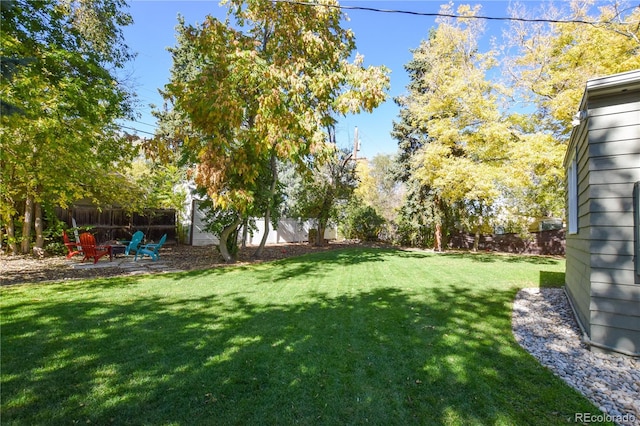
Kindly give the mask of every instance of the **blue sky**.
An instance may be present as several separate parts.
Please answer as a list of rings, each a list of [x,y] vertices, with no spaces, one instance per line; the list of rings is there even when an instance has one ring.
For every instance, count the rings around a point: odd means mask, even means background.
[[[365,65],[384,65],[391,70],[391,86],[388,100],[371,114],[366,113],[341,119],[337,129],[337,138],[340,146],[352,146],[354,127],[358,127],[362,150],[360,155],[371,158],[378,153],[392,154],[396,152],[397,142],[391,138],[392,122],[398,118],[398,109],[392,98],[405,92],[408,79],[403,67],[412,57],[410,50],[415,48],[427,37],[429,29],[437,25],[433,17],[351,10],[346,12],[350,19],[344,26],[353,30],[356,36],[357,51],[365,57]],[[175,0],[153,1],[138,0],[131,1],[129,10],[134,20],[134,24],[124,29],[126,43],[138,56],[127,70],[128,83],[137,91],[139,104],[138,111],[141,115],[137,123],[125,123],[125,125],[141,130],[140,136],[150,136],[146,132],[153,133],[155,121],[150,114],[149,104],[162,105],[162,99],[157,90],[167,84],[171,65],[171,57],[166,48],[175,45],[175,29],[178,14],[184,16],[186,23],[202,22],[207,13],[222,19],[226,14],[226,9],[219,6],[217,0],[179,1]],[[437,13],[444,1],[363,1],[343,0],[340,5]],[[511,1],[503,0],[477,2],[459,2],[454,4],[482,4],[481,15],[505,17]],[[488,21],[484,40],[488,41],[491,35],[499,36],[506,24],[501,21]],[[525,1],[529,9],[541,5],[536,1]]]

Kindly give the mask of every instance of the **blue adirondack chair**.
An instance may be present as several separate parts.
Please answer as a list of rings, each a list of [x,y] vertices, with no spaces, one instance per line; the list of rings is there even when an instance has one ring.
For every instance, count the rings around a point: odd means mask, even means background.
[[[137,253],[139,246],[142,241],[144,237],[144,233],[141,231],[136,231],[132,236],[131,241],[124,241],[120,244],[127,244],[124,253],[127,256],[133,253]]]
[[[162,247],[166,240],[167,236],[165,233],[161,238],[159,242],[155,244],[148,244],[140,246],[136,252],[134,260],[138,260],[137,259],[139,255],[142,259],[146,255],[150,256],[153,261],[157,261],[159,257],[159,251],[161,247]]]

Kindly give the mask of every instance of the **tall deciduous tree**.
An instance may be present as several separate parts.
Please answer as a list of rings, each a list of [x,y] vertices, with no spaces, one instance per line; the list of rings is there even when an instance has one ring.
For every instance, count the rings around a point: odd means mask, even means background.
[[[371,207],[384,218],[387,224],[394,222],[397,216],[405,191],[405,185],[397,181],[395,175],[395,159],[390,155],[379,154],[375,156],[370,160],[359,160],[356,167],[356,170],[359,182],[354,194],[363,203],[367,206]]]
[[[524,90],[520,94],[532,99],[537,107],[537,114],[530,118],[542,118],[541,124],[557,138],[566,140],[572,128],[572,117],[576,113],[587,79],[633,70],[640,68],[640,10],[639,6],[616,1],[599,9],[599,15],[592,14],[593,2],[584,0],[572,0],[569,10],[550,9],[551,18],[595,23],[587,24],[577,22],[533,25],[514,22],[510,32],[511,44],[518,49],[520,54],[509,60],[510,74],[515,75],[514,84]],[[514,11],[523,17],[527,13],[540,13],[522,8]]]
[[[316,163],[311,165],[311,172],[303,178],[303,182],[294,196],[296,203],[294,210],[297,216],[316,219],[316,238],[315,245],[324,246],[324,234],[329,221],[338,217],[338,208],[341,206],[345,208],[358,183],[355,168],[355,162],[350,151],[337,149],[334,144],[334,150],[327,160],[321,159]]]
[[[441,248],[444,236],[454,217],[459,224],[478,235],[491,229],[493,220],[507,208],[524,219],[552,211],[558,213],[559,192],[561,188],[561,168],[558,159],[563,148],[561,144],[522,117],[501,108],[508,90],[489,78],[489,73],[497,66],[496,51],[480,52],[478,38],[482,30],[480,21],[461,19],[455,22],[442,19],[438,26],[414,53],[412,80],[408,95],[401,99],[403,127],[396,127],[399,140],[410,148],[412,140],[425,141],[407,157],[409,179],[417,179],[419,184],[409,188],[408,194],[427,203],[428,211],[433,212],[422,222],[431,222],[436,248]],[[463,6],[458,9],[458,15],[474,16],[479,10]],[[554,195],[546,200],[541,194],[541,188]],[[524,197],[534,203],[525,206]],[[415,133],[424,135],[422,140],[415,137]],[[444,12],[451,12],[448,5]]]
[[[118,174],[112,174],[119,161],[132,157],[134,150],[115,130],[113,121],[131,113],[131,96],[129,91],[119,83],[116,72],[131,56],[123,42],[121,27],[131,22],[130,16],[120,10],[125,2],[118,0],[98,0],[85,2],[44,0],[1,1],[2,24],[0,42],[3,66],[1,75],[0,98],[4,109],[10,112],[1,116],[2,128],[0,135],[0,212],[15,253],[14,221],[22,214],[22,251],[27,252],[30,246],[33,221],[40,225],[42,211],[57,205],[64,206],[80,198],[104,199],[117,196]],[[37,245],[42,246],[42,226],[37,226]]]
[[[190,123],[189,132],[180,136],[183,147],[196,156],[195,179],[197,184],[205,188],[217,208],[237,212],[236,220],[230,222],[228,227],[237,228],[250,212],[258,194],[264,194],[264,180],[259,177],[266,167],[271,172],[267,192],[269,199],[275,199],[278,177],[277,160],[292,160],[299,163],[310,154],[318,156],[327,148],[327,136],[322,129],[333,126],[338,114],[370,111],[385,99],[388,82],[387,70],[382,67],[364,67],[362,57],[349,61],[355,46],[354,33],[341,27],[342,13],[337,9],[326,5],[337,5],[336,0],[319,0],[312,6],[273,2],[266,0],[229,0],[224,2],[229,8],[227,23],[208,16],[201,26],[189,26],[183,30],[197,62],[194,76],[182,79],[173,78],[165,89],[165,95]],[[223,237],[233,231],[221,231],[220,249],[226,261],[233,261]],[[269,216],[272,202],[265,202],[265,216]]]
[[[414,51],[414,59],[417,63],[426,65],[418,76],[422,90],[411,92],[406,108],[413,121],[418,123],[426,130],[429,140],[414,157],[414,172],[421,182],[430,189],[435,210],[436,248],[441,249],[443,204],[452,205],[466,202],[483,207],[474,211],[488,212],[500,195],[497,184],[504,161],[504,148],[510,137],[509,129],[497,108],[497,98],[500,94],[500,87],[486,80],[486,74],[496,64],[494,52],[479,53],[477,41],[482,31],[481,20],[461,20],[454,22],[443,20],[427,41]],[[462,15],[473,16],[478,11],[462,5],[457,12]],[[452,12],[447,5],[444,11]]]
[[[508,71],[503,74],[513,75],[512,85],[518,96],[523,102],[530,101],[536,107],[533,113],[512,117],[512,121],[526,143],[513,150],[514,169],[521,171],[515,175],[519,182],[529,181],[536,184],[521,185],[510,188],[511,210],[528,212],[532,216],[559,216],[564,206],[562,161],[566,148],[565,144],[573,127],[572,122],[588,79],[640,68],[640,10],[637,6],[615,1],[599,8],[599,12],[593,13],[593,2],[588,0],[574,0],[564,9],[548,8],[544,17],[574,22],[532,25],[514,22],[509,33],[510,42],[519,54],[507,59],[505,66]],[[540,11],[527,10],[521,6],[512,12],[522,16],[529,14],[540,15]]]

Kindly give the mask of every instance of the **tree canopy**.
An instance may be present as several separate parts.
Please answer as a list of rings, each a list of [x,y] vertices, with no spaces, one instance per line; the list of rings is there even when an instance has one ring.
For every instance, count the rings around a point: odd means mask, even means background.
[[[542,123],[547,131],[553,131],[556,138],[567,139],[570,132],[572,117],[576,112],[586,84],[589,79],[632,70],[640,68],[640,8],[616,1],[599,8],[599,14],[592,14],[593,1],[570,1],[568,10],[549,8],[546,12],[548,18],[565,19],[567,23],[535,24],[512,23],[509,33],[509,43],[518,49],[519,54],[507,59],[505,67],[513,77],[512,86],[521,89],[517,94],[524,100],[531,99],[537,107],[536,116],[543,119]],[[526,15],[527,9],[516,9],[517,14]],[[595,24],[585,24],[576,21],[592,22]]]
[[[22,218],[22,252],[30,249],[30,235],[35,213],[37,226],[43,209],[59,205],[64,206],[81,198],[90,198],[103,201],[117,199],[119,176],[115,173],[122,161],[132,158],[136,149],[121,136],[114,125],[116,119],[129,116],[132,112],[132,93],[118,78],[117,72],[131,57],[123,39],[121,27],[131,23],[131,17],[121,10],[125,2],[118,0],[98,0],[86,2],[43,0],[0,1],[2,20],[0,43],[2,62],[0,97],[2,108],[0,142],[0,165],[1,187],[0,212],[11,244],[15,252],[14,220]],[[43,246],[40,234],[36,245]]]
[[[277,161],[292,161],[302,166],[309,155],[322,159],[323,152],[331,152],[326,130],[335,124],[337,115],[371,110],[385,99],[389,81],[385,67],[364,67],[362,57],[350,58],[355,47],[354,34],[340,26],[342,14],[338,9],[325,6],[338,4],[333,0],[321,0],[313,7],[262,0],[230,0],[224,2],[230,11],[225,23],[209,16],[200,26],[180,26],[181,41],[194,59],[190,74],[172,79],[163,92],[167,99],[189,124],[188,131],[178,135],[183,149],[191,153],[194,163],[194,177],[197,184],[205,189],[217,207],[237,211],[237,219],[229,225],[237,227],[252,209],[260,193],[273,199],[277,178]],[[221,240],[221,249],[226,260],[233,260],[224,252],[226,245]],[[174,64],[182,63],[175,49]],[[271,179],[261,178],[267,170]],[[265,191],[265,181],[270,188]]]
[[[460,6],[456,12],[460,19],[440,18],[437,26],[413,53],[413,58],[405,67],[410,77],[407,94],[395,99],[401,109],[393,134],[399,144],[398,177],[409,185],[399,221],[406,224],[427,212],[427,216],[410,226],[419,227],[427,224],[437,242],[443,237],[438,228],[451,233],[454,227],[476,232],[488,232],[501,221],[521,222],[521,230],[533,218],[563,215],[563,179],[562,160],[566,147],[565,143],[587,79],[637,68],[640,64],[638,19],[640,10],[636,9],[626,15],[614,6],[601,8],[599,17],[588,16],[590,2],[572,2],[568,21],[582,20],[601,23],[591,25],[576,23],[543,24],[517,23],[513,25],[510,39],[519,54],[504,58],[498,49],[483,51],[478,42],[483,26],[482,20],[464,19],[477,15],[480,7]],[[535,108],[516,108],[514,98],[526,105],[530,100]],[[447,16],[454,12],[449,4],[441,10]],[[512,75],[514,80],[498,79],[499,75]],[[519,8],[516,12],[521,17],[526,11]]]
[[[325,224],[330,216],[318,208],[332,191],[333,171],[353,165],[336,148],[333,133],[341,115],[373,110],[386,99],[390,72],[383,66],[365,66],[363,57],[355,53],[355,34],[342,26],[344,16],[336,0],[316,0],[309,4],[255,0],[222,0],[228,11],[225,21],[208,16],[201,24],[187,25],[179,18],[170,81],[161,91],[167,104],[153,112],[159,121],[155,139],[143,142],[119,131],[116,120],[133,117],[134,96],[119,72],[133,56],[124,42],[122,28],[132,22],[124,0],[1,0],[0,77],[0,216],[13,252],[21,240],[23,253],[30,249],[32,228],[36,233],[36,245],[42,247],[42,219],[53,206],[66,206],[84,197],[99,204],[120,203],[136,209],[149,203],[178,205],[180,196],[171,189],[186,174],[210,200],[224,259],[233,260],[227,241],[250,216],[274,222],[282,211],[283,196],[280,172],[282,165],[308,179],[298,179],[296,193],[306,204],[306,212]],[[400,110],[391,135],[399,142],[394,168],[386,160],[359,166],[360,185],[355,193],[363,203],[376,208],[402,234],[397,241],[443,246],[447,235],[458,230],[486,232],[501,222],[517,223],[521,230],[534,218],[563,215],[563,170],[561,164],[575,114],[587,79],[640,68],[640,8],[613,1],[595,11],[592,0],[576,0],[539,11],[516,5],[510,13],[523,17],[531,14],[557,20],[537,23],[513,21],[502,49],[495,40],[489,50],[480,42],[486,21],[477,19],[481,6],[460,5],[454,12],[452,4],[443,5],[441,16],[405,66],[410,80],[405,93],[395,98]],[[401,208],[380,195],[395,187],[388,178],[391,168],[406,190]],[[164,160],[166,166],[136,158],[142,145],[152,160]],[[363,209],[361,217],[374,217]]]
[[[293,196],[295,200],[294,215],[303,217],[315,219],[317,228],[315,245],[324,246],[324,236],[326,227],[330,221],[338,219],[338,209],[346,207],[358,183],[356,173],[356,165],[351,152],[346,149],[339,149],[334,146],[334,151],[326,158],[318,158],[316,163],[311,166],[311,173],[304,175],[302,179],[302,185],[298,186]]]

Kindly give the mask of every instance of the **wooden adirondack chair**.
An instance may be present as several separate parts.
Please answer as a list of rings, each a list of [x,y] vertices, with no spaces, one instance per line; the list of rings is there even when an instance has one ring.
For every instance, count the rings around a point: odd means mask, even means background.
[[[97,246],[95,238],[92,234],[88,233],[82,233],[80,236],[80,243],[82,247],[84,254],[83,262],[88,259],[93,259],[95,264],[102,257],[108,254],[110,255],[110,251],[107,247],[101,246]]]
[[[139,246],[142,241],[144,237],[144,233],[141,231],[136,231],[132,236],[131,241],[122,241],[119,243],[127,245],[125,249],[124,253],[127,257],[130,254],[137,253]]]
[[[67,259],[71,259],[74,255],[78,255],[83,254],[82,248],[79,244],[75,242],[71,242],[67,233],[63,229],[63,240],[64,244],[68,250],[68,254],[66,256]]]
[[[157,261],[159,257],[159,251],[161,247],[162,247],[166,240],[167,236],[165,233],[157,244],[148,244],[141,246],[137,251],[134,260],[138,260],[137,259],[139,255],[142,259],[146,255],[150,256],[153,261]]]

